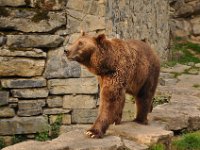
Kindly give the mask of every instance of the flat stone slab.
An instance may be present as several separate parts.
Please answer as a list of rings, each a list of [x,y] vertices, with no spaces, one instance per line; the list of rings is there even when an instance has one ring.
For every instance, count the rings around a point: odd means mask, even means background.
[[[132,150],[147,150],[148,148],[147,146],[131,141],[127,140],[123,140],[119,137],[115,136],[105,136],[104,138],[100,139],[92,139],[87,137],[83,134],[84,130],[76,130],[61,135],[58,138],[51,141],[44,142],[32,141],[23,142],[12,146],[7,147],[1,150],[26,150],[24,149],[31,150],[47,150],[45,149],[52,150],[109,150],[128,149],[128,148]]]

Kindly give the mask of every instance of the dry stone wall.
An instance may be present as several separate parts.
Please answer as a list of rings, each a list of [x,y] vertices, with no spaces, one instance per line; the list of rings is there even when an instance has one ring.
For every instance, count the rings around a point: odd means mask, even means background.
[[[38,132],[42,132],[48,130],[49,125],[53,123],[58,115],[62,115],[63,119],[62,124],[67,125],[78,123],[92,123],[96,117],[98,104],[98,84],[96,78],[75,62],[69,62],[63,54],[65,47],[78,37],[81,28],[92,35],[100,33],[105,33],[110,37],[145,39],[159,52],[160,56],[164,59],[168,51],[169,32],[168,19],[168,1],[164,0],[135,0],[131,1],[127,0],[52,0],[0,0],[0,86],[0,136],[11,136],[15,134],[27,134],[27,137],[33,138],[35,136],[28,136]]]

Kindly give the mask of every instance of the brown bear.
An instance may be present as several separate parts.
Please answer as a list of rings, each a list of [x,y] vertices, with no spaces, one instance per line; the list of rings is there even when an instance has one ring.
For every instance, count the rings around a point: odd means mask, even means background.
[[[152,49],[144,42],[136,40],[107,39],[104,34],[99,35],[96,37],[91,36],[83,32],[81,36],[72,44],[65,50],[65,54],[66,54],[69,60],[76,61],[83,65],[87,67],[89,71],[97,75],[99,81],[100,89],[100,103],[98,116],[95,122],[91,128],[85,133],[92,138],[99,138],[103,136],[110,124],[120,124],[122,117],[122,111],[124,106],[125,100],[125,92],[135,96],[137,111],[136,117],[134,121],[143,124],[147,124],[147,114],[152,111],[152,99],[154,95],[157,85],[160,69],[160,62],[158,57]]]

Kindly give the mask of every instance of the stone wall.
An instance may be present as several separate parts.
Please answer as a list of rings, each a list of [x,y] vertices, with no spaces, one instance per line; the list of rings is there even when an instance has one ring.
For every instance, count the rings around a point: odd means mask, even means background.
[[[171,12],[171,16],[170,25],[172,33],[173,36],[178,37],[186,37],[191,39],[195,42],[200,42],[200,1],[198,0],[170,0]]]
[[[26,134],[28,135],[48,130],[49,125],[52,124],[57,116],[62,114],[63,119],[62,124],[67,125],[85,123],[92,123],[97,115],[98,101],[98,84],[94,76],[74,62],[70,62],[64,57],[63,52],[64,48],[76,38],[78,37],[81,29],[93,35],[100,33],[105,33],[110,37],[145,39],[157,50],[164,60],[168,51],[169,34],[168,17],[168,1],[164,0],[136,0],[132,1],[124,0],[49,0],[0,0],[0,101],[0,136],[11,136],[17,134]],[[35,136],[27,136],[32,138]]]

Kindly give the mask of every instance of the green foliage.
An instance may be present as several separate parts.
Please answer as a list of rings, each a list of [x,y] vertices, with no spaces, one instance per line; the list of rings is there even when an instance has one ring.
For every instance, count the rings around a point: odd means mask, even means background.
[[[200,87],[200,84],[194,84],[193,87],[198,88]]]
[[[0,149],[4,148],[5,147],[5,143],[4,139],[0,137]]]
[[[26,138],[27,140],[26,135],[14,135],[13,138],[13,144],[15,144],[26,140]]]
[[[165,150],[165,146],[162,144],[156,144],[152,146],[151,145],[150,150]]]
[[[183,39],[184,38],[176,37],[173,42],[172,48],[171,49],[171,53],[172,57],[170,61],[163,65],[168,66],[170,66],[171,67],[178,63],[183,64],[187,64],[189,62],[200,63],[200,58],[197,56],[195,56],[200,54],[200,45],[195,43],[192,43]]]
[[[153,107],[154,107],[161,104],[168,103],[169,103],[169,102],[171,98],[171,96],[169,95],[156,95],[153,99]]]
[[[62,115],[59,115],[56,120],[51,126],[51,138],[54,138],[58,137],[61,125],[62,125],[62,121],[63,117]]]
[[[40,141],[46,141],[50,139],[49,134],[49,132],[48,131],[44,131],[46,132],[36,133],[35,138],[35,140]]]
[[[190,133],[183,135],[184,136],[179,139],[174,141],[173,141],[172,145],[174,150],[200,150],[200,132],[196,132],[194,133]]]

